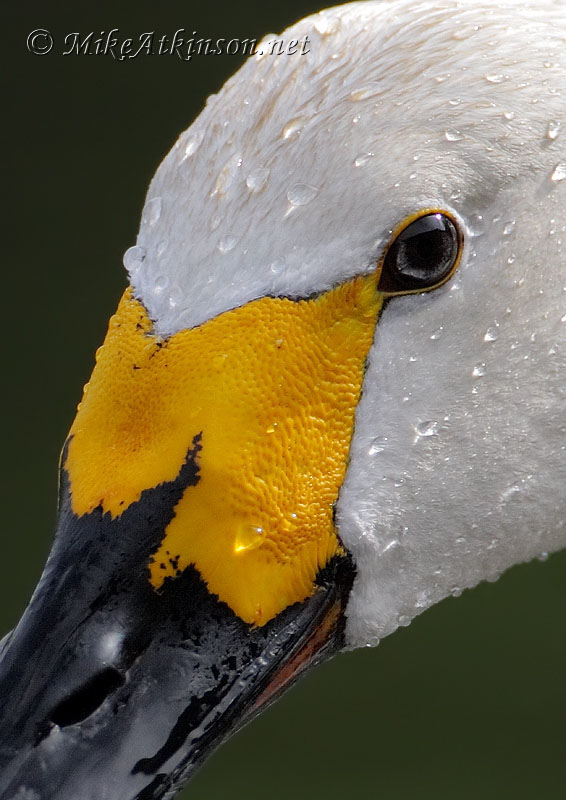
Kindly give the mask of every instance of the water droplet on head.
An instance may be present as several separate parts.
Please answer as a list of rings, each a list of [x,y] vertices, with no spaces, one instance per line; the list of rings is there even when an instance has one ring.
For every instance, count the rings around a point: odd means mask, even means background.
[[[190,135],[185,144],[184,151],[183,161],[191,156],[196,152],[200,145],[202,141],[203,137],[203,133],[195,133]]]
[[[504,236],[508,236],[513,232],[515,228],[516,222],[515,220],[509,220],[505,225],[503,229],[503,234]]]
[[[322,14],[314,20],[314,27],[318,34],[324,37],[337,33],[340,28],[340,19]]]
[[[394,552],[396,550],[401,546],[399,540],[396,538],[392,538],[394,539],[389,540],[382,549],[381,552],[382,555],[388,553]]]
[[[374,157],[374,153],[370,152],[366,152],[358,155],[354,160],[354,166],[359,167],[365,165],[370,159]]]
[[[168,301],[170,308],[175,308],[179,305],[183,298],[183,294],[180,287],[176,287],[171,290]]]
[[[123,258],[123,264],[130,274],[135,273],[141,266],[146,256],[146,252],[144,248],[139,246],[132,246],[125,251]]]
[[[269,177],[270,171],[268,168],[259,168],[251,171],[246,180],[247,188],[252,192],[257,193],[261,191],[265,186]]]
[[[167,289],[169,282],[167,276],[163,275],[158,275],[155,280],[153,289],[155,294],[160,294]]]
[[[284,127],[281,134],[283,139],[293,139],[297,137],[301,132],[305,122],[305,119],[302,117],[298,117],[289,121]]]
[[[501,73],[490,73],[485,76],[486,81],[490,83],[497,84],[501,83],[506,80],[506,76]]]
[[[144,222],[152,226],[159,220],[162,208],[162,197],[154,197],[146,202],[142,217]]]
[[[514,119],[516,115],[515,112],[511,111],[505,111],[507,112],[503,112],[503,117],[507,120],[512,120]]]
[[[456,586],[450,589],[450,594],[454,597],[458,597],[462,595],[462,591],[463,591],[460,587]]]
[[[549,556],[548,552],[544,551],[540,553],[538,557],[537,557],[539,561],[543,562],[547,560]]]
[[[411,618],[407,615],[402,614],[398,616],[398,622],[399,626],[403,627],[407,627],[409,624],[410,626]]]
[[[318,187],[309,184],[301,183],[297,183],[290,188],[287,192],[287,199],[292,206],[300,206],[305,205],[311,202],[317,194],[319,190]]]
[[[232,235],[226,235],[220,239],[217,246],[218,250],[223,254],[230,252],[236,245],[238,241],[238,238]]]
[[[240,154],[236,153],[229,158],[217,178],[214,190],[213,189],[212,195],[222,195],[226,193],[235,181],[238,171],[242,164],[243,160]]]
[[[351,92],[349,96],[349,99],[355,102],[370,98],[382,92],[384,88],[377,83],[372,83],[374,84],[369,84]]]
[[[561,122],[556,120],[552,120],[548,122],[546,133],[546,138],[550,140],[556,140],[560,134],[561,126]]]
[[[435,340],[439,339],[442,335],[443,331],[443,326],[442,326],[436,330],[430,335],[430,340]]]
[[[485,376],[486,372],[486,365],[484,362],[480,362],[474,366],[472,373],[473,376],[477,377],[481,377]]]
[[[476,213],[470,216],[468,222],[468,227],[471,235],[477,237],[483,235],[485,232],[486,226],[486,222],[484,216],[480,214]]]
[[[464,137],[462,133],[458,130],[454,129],[448,129],[444,131],[444,136],[446,140],[450,142],[454,142],[461,141]]]
[[[168,241],[167,240],[163,240],[158,243],[156,250],[156,257],[159,259],[164,254],[167,249],[168,245]]]
[[[387,445],[388,438],[382,436],[380,437],[376,437],[371,443],[368,449],[368,455],[373,456],[384,451]]]
[[[270,272],[275,275],[278,275],[282,273],[285,267],[285,260],[282,258],[276,258],[270,265]]]
[[[503,505],[507,503],[515,496],[521,493],[521,485],[515,484],[502,491],[500,497],[500,501]]]
[[[418,437],[428,437],[437,435],[438,431],[439,423],[433,420],[421,422],[414,427]]]
[[[458,41],[467,39],[476,32],[481,29],[481,25],[467,25],[455,30],[452,34],[452,38]]]
[[[497,330],[495,327],[489,327],[484,335],[483,339],[487,342],[491,342],[496,341],[498,335]]]
[[[566,162],[562,162],[557,164],[553,170],[550,177],[551,181],[555,183],[560,182],[566,179]]]

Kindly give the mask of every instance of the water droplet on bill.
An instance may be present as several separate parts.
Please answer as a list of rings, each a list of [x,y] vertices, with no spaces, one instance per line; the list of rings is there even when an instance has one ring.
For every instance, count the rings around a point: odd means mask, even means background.
[[[237,554],[255,549],[261,545],[264,540],[264,532],[262,527],[248,524],[243,524],[238,531],[234,543],[234,552]]]

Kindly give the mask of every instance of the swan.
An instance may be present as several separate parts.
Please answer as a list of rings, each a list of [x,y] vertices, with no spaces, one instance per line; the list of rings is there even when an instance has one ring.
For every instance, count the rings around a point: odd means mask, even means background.
[[[158,797],[172,793],[213,747],[269,703],[307,667],[338,649],[372,645],[445,597],[498,575],[510,565],[565,546],[563,388],[565,322],[563,238],[565,164],[561,137],[564,22],[559,3],[377,3],[348,5],[300,22],[285,35],[314,45],[307,55],[281,61],[259,54],[248,61],[176,144],[150,185],[138,241],[124,256],[131,283],[118,307],[63,452],[60,513],[55,547],[28,611],[2,648],[4,716],[15,726],[3,750],[6,796],[72,797],[87,790],[92,798]]]

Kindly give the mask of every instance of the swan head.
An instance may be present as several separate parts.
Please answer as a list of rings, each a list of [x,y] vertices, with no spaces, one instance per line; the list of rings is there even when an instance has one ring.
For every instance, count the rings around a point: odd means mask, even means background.
[[[3,645],[2,682],[12,698],[3,713],[22,722],[6,752],[8,787],[71,797],[88,784],[91,797],[159,797],[177,787],[215,745],[278,695],[307,666],[341,648],[373,644],[443,598],[498,575],[510,565],[566,545],[564,386],[566,335],[566,165],[559,124],[564,118],[564,31],[553,13],[557,3],[421,3],[396,1],[349,4],[304,20],[282,35],[302,46],[286,59],[257,53],[226,85],[172,149],[150,185],[137,244],[124,256],[131,283],[113,320],[63,453],[59,532],[43,579],[22,622]]]

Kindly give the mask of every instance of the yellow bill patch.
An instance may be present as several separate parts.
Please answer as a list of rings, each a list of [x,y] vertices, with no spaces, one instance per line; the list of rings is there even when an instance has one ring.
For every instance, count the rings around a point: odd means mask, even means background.
[[[299,301],[266,297],[225,313],[200,326],[163,339],[155,335],[145,309],[127,289],[114,316],[74,422],[66,465],[70,480],[73,512],[81,516],[100,506],[115,517],[139,499],[142,491],[176,479],[195,436],[200,435],[198,485],[187,487],[149,567],[151,584],[158,590],[165,578],[193,563],[211,590],[245,621],[262,625],[293,602],[301,601],[312,593],[316,574],[340,548],[333,523],[333,509],[346,470],[356,408],[382,297],[376,290],[376,275],[355,279],[316,298]]]

